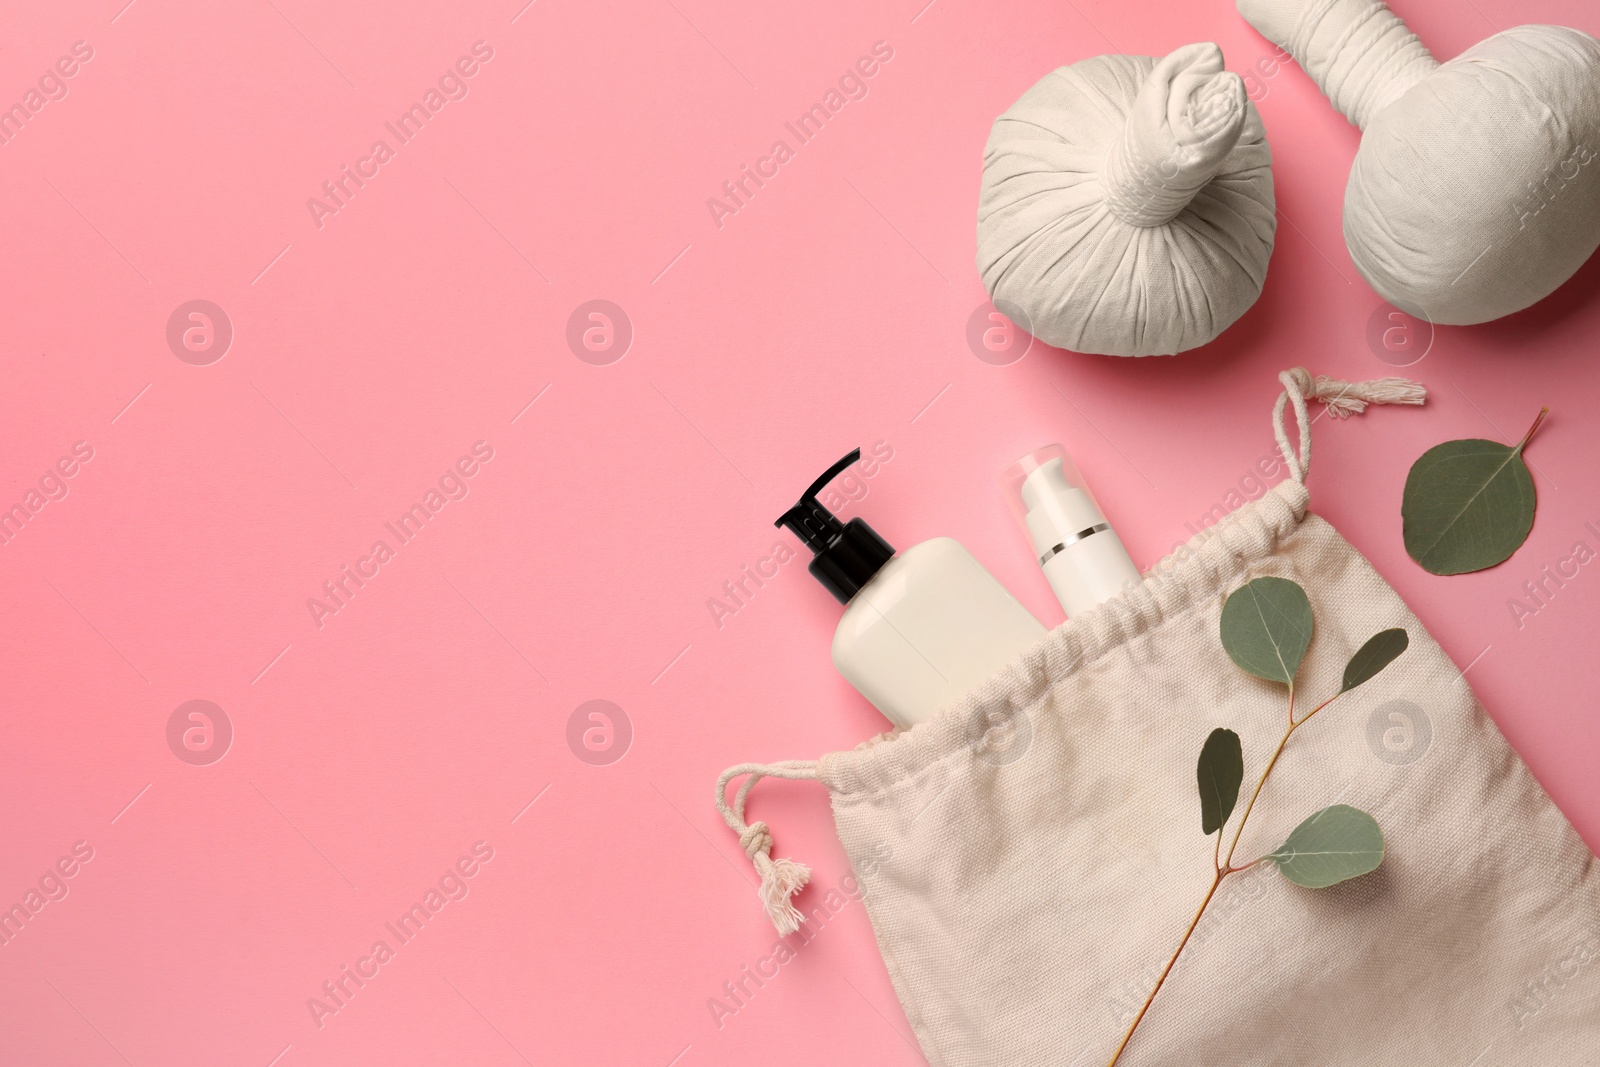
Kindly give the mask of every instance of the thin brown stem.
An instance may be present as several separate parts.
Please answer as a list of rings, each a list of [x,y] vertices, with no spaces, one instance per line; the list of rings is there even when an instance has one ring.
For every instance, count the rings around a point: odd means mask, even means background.
[[[1293,724],[1295,729],[1299,728],[1341,696],[1343,692],[1334,695],[1315,707],[1297,722]]]
[[[1228,850],[1225,864],[1231,867],[1234,854],[1249,817],[1270,775],[1289,740],[1299,725],[1292,721],[1260,777],[1253,793],[1241,818],[1236,826],[1236,830]]]
[[[1211,886],[1184,935],[1182,940],[1162,971],[1155,985],[1128,1029],[1107,1067],[1115,1067],[1136,1030],[1193,934],[1219,887],[1226,876],[1222,871],[1217,871]]]
[[[1550,410],[1547,406],[1543,408],[1526,434],[1516,447],[1515,451],[1521,453],[1526,447],[1534,435],[1548,416]]]
[[[1237,824],[1225,861],[1220,859],[1223,828],[1218,828],[1214,856],[1214,880],[1177,949],[1170,958],[1144,1003],[1126,1032],[1107,1067],[1115,1067],[1172,969],[1185,948],[1223,881],[1230,875],[1247,871],[1265,860],[1264,856],[1240,867],[1233,867],[1233,857],[1248,821],[1269,777],[1294,733],[1340,696],[1342,691],[1322,702],[1296,722],[1294,715],[1295,691],[1291,682],[1287,707],[1288,727],[1261,775],[1249,801]]]

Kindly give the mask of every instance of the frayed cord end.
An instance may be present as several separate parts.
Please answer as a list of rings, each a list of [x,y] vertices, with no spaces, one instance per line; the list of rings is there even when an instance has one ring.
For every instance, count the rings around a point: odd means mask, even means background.
[[[768,824],[759,820],[746,824],[744,820],[745,806],[751,789],[762,777],[778,777],[799,780],[816,780],[818,773],[816,763],[807,761],[790,761],[773,765],[746,764],[726,770],[717,782],[716,803],[728,826],[738,834],[740,844],[760,878],[757,894],[767,915],[781,936],[798,930],[805,917],[795,906],[792,899],[809,881],[811,874],[809,866],[793,860],[771,857],[772,837]],[[733,803],[727,801],[727,786],[733,777],[749,776],[736,793]]]

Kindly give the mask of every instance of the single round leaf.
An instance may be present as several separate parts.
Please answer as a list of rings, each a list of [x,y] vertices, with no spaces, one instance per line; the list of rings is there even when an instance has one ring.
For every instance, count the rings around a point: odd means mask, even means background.
[[[1275,577],[1260,577],[1244,585],[1229,596],[1223,607],[1220,629],[1223,647],[1238,666],[1258,677],[1291,685],[1311,640],[1313,625],[1312,609],[1304,590],[1292,580]]]
[[[1376,821],[1366,813],[1345,805],[1334,805],[1315,814],[1300,824],[1277,850],[1267,856],[1292,883],[1310,888],[1324,888],[1373,872],[1383,861],[1385,848],[1384,839]]]
[[[1219,728],[1213,731],[1206,740],[1198,761],[1197,776],[1202,809],[1203,831],[1207,836],[1217,831],[1226,823],[1236,804],[1243,776],[1242,746],[1238,735],[1231,730]]]
[[[1426,451],[1411,468],[1405,486],[1402,505],[1403,537],[1407,553],[1429,572],[1438,575],[1451,575],[1487,569],[1505,561],[1525,542],[1533,524],[1536,501],[1535,488],[1519,445],[1514,447],[1487,440],[1471,439],[1446,442]]]
[[[1408,632],[1401,628],[1392,628],[1380,632],[1369,639],[1352,657],[1345,668],[1341,693],[1350,691],[1376,675],[1408,648],[1409,641]]]

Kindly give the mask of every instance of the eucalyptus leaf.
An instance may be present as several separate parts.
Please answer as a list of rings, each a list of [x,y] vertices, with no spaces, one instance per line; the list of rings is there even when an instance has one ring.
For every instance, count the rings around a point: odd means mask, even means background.
[[[1258,677],[1291,685],[1311,640],[1313,625],[1312,609],[1304,590],[1292,580],[1275,577],[1260,577],[1244,585],[1227,598],[1221,616],[1221,639],[1227,653],[1239,667]]]
[[[1408,554],[1428,571],[1441,576],[1484,570],[1504,562],[1523,544],[1532,528],[1536,504],[1535,488],[1522,452],[1547,413],[1545,408],[1522,441],[1514,447],[1483,439],[1452,440],[1429,449],[1410,468],[1402,499],[1403,538]]]
[[[1202,811],[1203,833],[1209,835],[1219,830],[1227,821],[1236,805],[1243,776],[1242,746],[1238,735],[1231,730],[1220,728],[1209,734],[1198,760],[1197,775]]]
[[[1409,642],[1408,632],[1401,628],[1392,628],[1380,632],[1372,637],[1352,656],[1345,669],[1341,693],[1350,691],[1375,676],[1407,649]]]
[[[1345,805],[1334,805],[1315,814],[1299,825],[1279,848],[1264,858],[1275,862],[1285,877],[1295,884],[1310,888],[1325,888],[1372,872],[1383,862],[1385,847],[1383,836],[1375,820],[1367,813]]]

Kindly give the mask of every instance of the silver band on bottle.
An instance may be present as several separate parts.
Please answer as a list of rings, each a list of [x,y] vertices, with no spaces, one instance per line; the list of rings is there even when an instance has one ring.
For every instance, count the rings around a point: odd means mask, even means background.
[[[1100,523],[1071,535],[1052,547],[1039,557],[1040,565],[1044,564],[1071,545],[1095,534],[1109,530],[1109,523]]]

